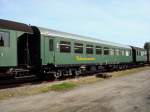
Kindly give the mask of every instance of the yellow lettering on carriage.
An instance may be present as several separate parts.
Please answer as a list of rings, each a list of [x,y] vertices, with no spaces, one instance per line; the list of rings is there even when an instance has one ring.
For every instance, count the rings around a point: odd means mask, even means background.
[[[76,56],[76,60],[81,61],[93,61],[97,59],[93,57],[84,57]]]

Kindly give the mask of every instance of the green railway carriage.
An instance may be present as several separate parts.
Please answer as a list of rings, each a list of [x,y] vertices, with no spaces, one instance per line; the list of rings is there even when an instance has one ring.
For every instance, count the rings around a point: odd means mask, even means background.
[[[31,27],[25,24],[11,21],[5,20],[0,19],[0,77],[1,77],[14,74],[17,75],[16,73],[28,72],[29,70],[23,68],[27,68],[27,66],[40,64],[40,43],[37,43],[39,38],[39,42],[40,42],[40,39],[35,32],[35,28],[33,27]],[[37,41],[34,41],[35,40]]]
[[[17,45],[16,47],[17,42],[16,44],[17,35],[20,35],[21,33],[22,32],[18,32],[11,30],[4,29],[0,28],[0,67],[15,66],[17,66],[17,49],[16,51]]]
[[[61,76],[76,75],[78,75],[86,71],[98,71],[104,69],[116,69],[125,68],[137,62],[146,62],[146,54],[144,49],[139,49],[124,45],[87,37],[63,32],[34,26],[30,26],[25,24],[11,21],[3,20],[0,19],[0,77],[4,75],[4,76],[9,75],[18,77],[20,76],[30,76],[31,74],[35,74],[38,76],[53,76],[57,78]]]
[[[147,54],[147,62],[150,63],[150,42],[146,42],[144,46],[145,50],[146,48]]]
[[[63,32],[53,30],[44,28],[39,28],[39,29],[41,33],[41,50],[42,64],[45,65],[49,64],[53,64],[56,66],[68,66],[87,65],[98,65],[117,64],[127,64],[132,62],[132,56],[131,54],[132,50],[130,46],[127,46],[119,44],[109,42],[101,40],[91,38]]]
[[[0,73],[2,77],[2,74],[1,73],[6,71],[7,70],[9,69],[7,68],[14,67],[18,66],[18,46],[17,42],[20,38],[23,35],[28,33],[29,34],[33,34],[32,28],[27,25],[21,23],[11,22],[13,21],[1,20],[0,18]],[[4,75],[6,75],[5,73]]]
[[[17,25],[16,27],[16,23],[2,20],[0,20],[0,67],[13,66],[17,66],[17,39],[22,35],[25,33],[32,33],[32,29],[31,28],[24,24],[17,23]]]
[[[146,63],[147,61],[147,53],[146,49],[141,48],[137,47],[130,46],[132,47],[133,54],[132,52],[133,60],[133,62],[136,63]]]

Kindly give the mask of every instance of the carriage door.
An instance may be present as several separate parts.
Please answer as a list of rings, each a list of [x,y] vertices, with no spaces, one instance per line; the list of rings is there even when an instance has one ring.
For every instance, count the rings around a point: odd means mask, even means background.
[[[49,36],[45,36],[45,43],[44,41],[45,45],[44,43],[45,49],[45,63],[48,64],[54,64],[55,59],[54,61],[55,54],[54,49],[54,38]]]

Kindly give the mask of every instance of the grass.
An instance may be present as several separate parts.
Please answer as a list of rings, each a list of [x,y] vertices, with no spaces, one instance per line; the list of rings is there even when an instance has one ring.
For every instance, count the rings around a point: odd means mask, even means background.
[[[141,71],[150,70],[150,67],[141,67],[139,68],[135,68],[122,71],[115,72],[111,73],[113,77],[117,77],[122,76],[129,75],[141,72]]]
[[[102,78],[98,78],[94,76],[85,76],[87,77],[83,77],[72,79],[68,82],[70,82],[75,83],[81,85],[86,84],[90,84],[100,81],[105,80]]]
[[[68,90],[73,89],[79,85],[74,83],[68,82],[64,82],[59,84],[55,84],[51,86],[50,85],[50,90],[59,91]]]
[[[0,100],[7,99],[18,96],[22,97],[23,96],[28,96],[35,95],[40,93],[44,93],[49,91],[49,88],[47,86],[43,87],[44,86],[38,87],[36,87],[32,88],[34,87],[30,87],[26,86],[28,87],[15,88],[11,88],[5,89],[0,91]]]
[[[79,87],[77,86],[79,85],[72,82],[62,82],[58,84],[50,84],[50,83],[43,85],[37,86],[39,87],[35,86],[30,87],[32,86],[19,87],[21,88],[17,87],[19,88],[10,88],[2,90],[0,90],[0,100],[9,99],[9,98],[18,97],[30,96],[43,93],[46,93],[50,91],[62,91],[74,89],[75,87]]]

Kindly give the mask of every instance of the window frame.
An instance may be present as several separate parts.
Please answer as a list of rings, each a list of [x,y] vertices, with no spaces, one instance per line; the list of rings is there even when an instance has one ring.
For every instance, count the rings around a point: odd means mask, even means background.
[[[125,56],[127,56],[127,57],[131,56],[131,52],[130,54],[131,50],[126,49],[125,52]]]
[[[50,37],[49,42],[49,50],[50,52],[54,51],[54,39],[51,39]],[[50,41],[52,40],[52,45],[51,45]]]
[[[95,47],[95,51],[96,55],[103,55],[103,47],[101,46],[96,45]],[[99,50],[99,51],[98,52],[98,50]]]
[[[60,40],[60,42],[59,42],[59,51],[60,53],[71,53],[71,42],[70,41]],[[68,51],[65,51],[66,50],[62,51],[62,46],[64,46],[67,45],[67,47],[69,47],[69,50]],[[61,42],[65,42],[61,44]],[[68,44],[68,45],[67,44]]]
[[[109,55],[114,56],[115,56],[115,49],[114,48],[110,48],[109,51]]]
[[[104,47],[103,49],[105,57],[106,56],[110,55],[110,48],[109,47]],[[107,50],[107,54],[106,52]]]
[[[7,33],[8,35],[8,44],[9,45],[5,46],[5,42],[4,41],[4,46],[0,46],[0,48],[9,48],[10,46],[10,31],[6,31],[0,30],[0,32]],[[0,38],[1,40],[1,36]]]
[[[79,43],[75,42],[74,45],[74,53],[77,54],[83,54],[84,48],[84,44],[83,43]],[[81,50],[83,52],[78,52],[76,51],[77,49],[76,48],[82,48],[80,50],[78,49],[80,51]],[[78,45],[77,46],[77,44],[78,44]],[[81,45],[81,46],[80,47],[80,45]]]
[[[94,54],[94,45],[86,44],[85,48],[86,50],[86,54]],[[88,52],[91,51],[87,49],[92,48],[92,51],[91,49],[92,52]]]

